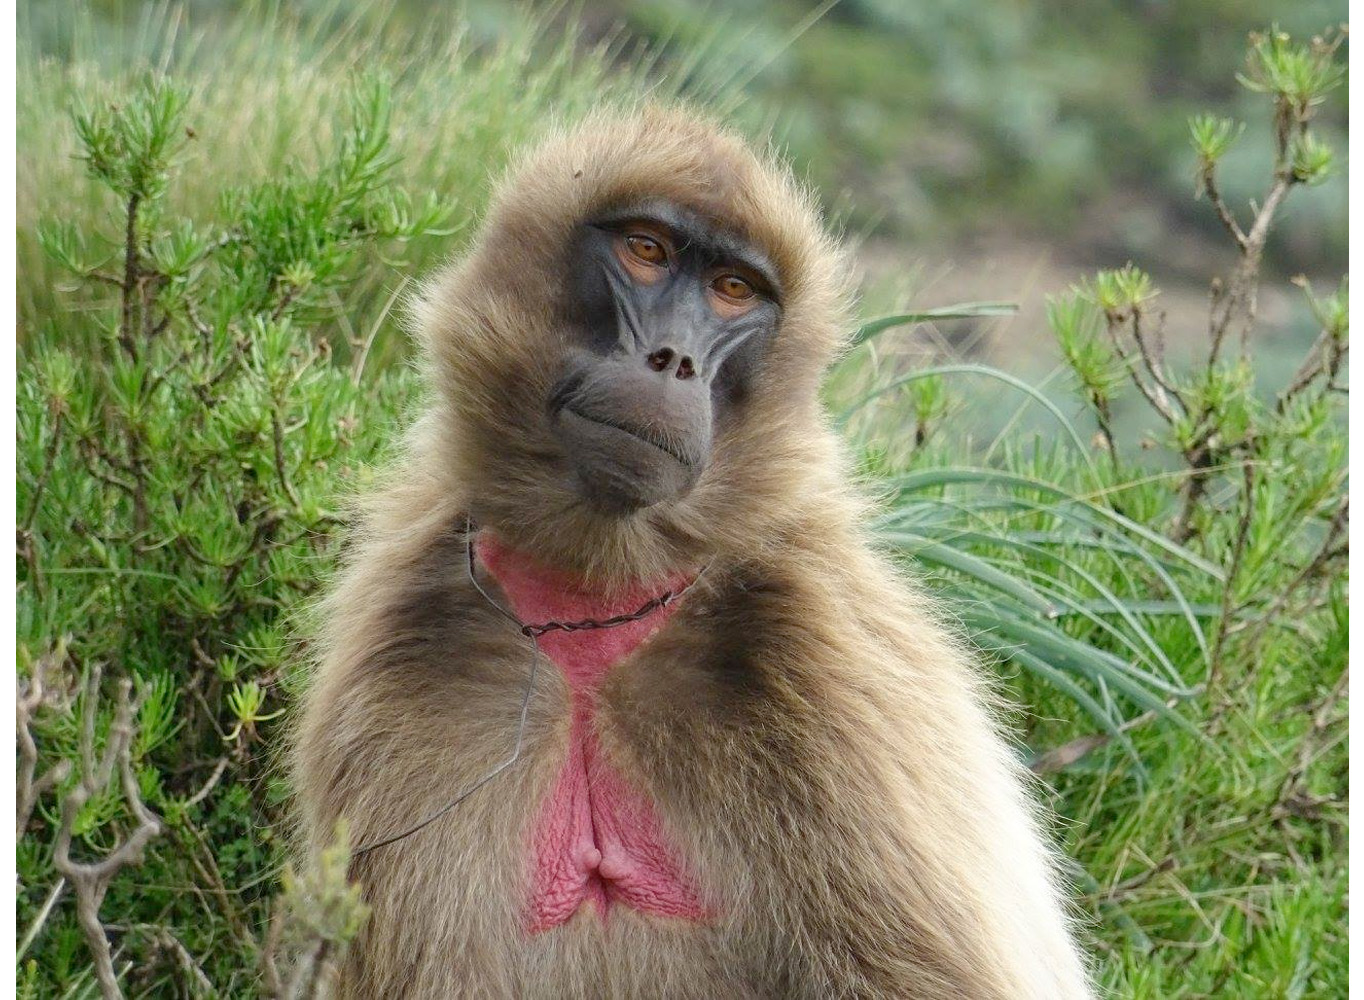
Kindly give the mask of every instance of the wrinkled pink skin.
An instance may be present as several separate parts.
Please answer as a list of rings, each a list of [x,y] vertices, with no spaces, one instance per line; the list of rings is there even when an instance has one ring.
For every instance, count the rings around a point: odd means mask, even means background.
[[[561,773],[543,807],[533,843],[532,892],[525,924],[530,933],[544,932],[567,920],[586,903],[592,903],[603,920],[616,903],[650,914],[701,921],[707,914],[693,882],[663,836],[651,803],[613,769],[600,748],[594,724],[595,694],[605,674],[669,619],[677,603],[654,610],[641,620],[603,629],[547,633],[537,640],[542,653],[560,669],[571,691],[573,713],[568,755]],[[585,592],[570,578],[534,563],[523,554],[509,549],[485,531],[475,540],[478,561],[495,578],[520,621],[530,624],[606,618],[633,612],[665,590],[677,591],[688,582],[685,576],[606,595]]]

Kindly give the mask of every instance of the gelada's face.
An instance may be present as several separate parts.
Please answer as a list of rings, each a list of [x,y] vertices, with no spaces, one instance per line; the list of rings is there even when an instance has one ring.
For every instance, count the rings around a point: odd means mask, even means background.
[[[709,462],[715,428],[739,406],[777,329],[781,311],[780,293],[773,268],[763,253],[686,210],[662,201],[624,207],[581,225],[574,250],[568,288],[573,343],[548,402],[553,429],[575,471],[582,496],[602,510],[623,515],[686,495]]]

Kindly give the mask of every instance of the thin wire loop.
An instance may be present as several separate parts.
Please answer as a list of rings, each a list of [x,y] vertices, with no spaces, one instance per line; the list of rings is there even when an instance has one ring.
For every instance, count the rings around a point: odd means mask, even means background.
[[[510,756],[445,805],[403,831],[352,851],[353,859],[411,836],[441,818],[518,761],[522,752],[530,702],[542,654],[537,641],[538,637],[553,631],[574,632],[584,630],[609,628],[637,621],[677,600],[695,585],[708,568],[709,563],[687,584],[675,592],[670,590],[648,601],[634,612],[599,620],[591,618],[565,622],[550,621],[538,624],[527,624],[493,598],[478,581],[475,564],[472,519],[466,517],[466,562],[469,579],[475,589],[493,609],[517,627],[519,633],[529,640],[531,647],[531,665],[521,702],[515,741]]]

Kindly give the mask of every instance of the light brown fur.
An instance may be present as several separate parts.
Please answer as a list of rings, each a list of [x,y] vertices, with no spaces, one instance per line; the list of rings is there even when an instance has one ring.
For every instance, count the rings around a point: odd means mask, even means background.
[[[337,992],[344,997],[655,997],[1078,998],[1090,995],[1020,769],[987,712],[981,683],[963,648],[934,620],[929,600],[874,550],[860,525],[865,508],[817,400],[817,386],[846,331],[844,263],[790,173],[708,122],[681,111],[653,109],[599,116],[531,153],[500,188],[475,248],[428,284],[416,313],[437,395],[388,485],[370,504],[346,568],[325,607],[321,662],[301,722],[294,762],[304,827],[315,849],[344,815],[356,844],[381,840],[443,805],[507,755],[530,662],[525,641],[469,587],[462,535],[467,515],[542,561],[611,584],[710,562],[710,567],[668,624],[607,676],[596,722],[612,764],[654,802],[669,837],[694,871],[717,917],[700,925],[613,908],[608,924],[586,908],[560,927],[534,936],[523,931],[532,823],[562,761],[568,736],[568,688],[552,666],[539,672],[522,761],[436,823],[355,863],[374,911],[349,957]],[[783,321],[751,395],[717,432],[712,462],[691,494],[620,520],[584,505],[547,429],[543,403],[564,341],[555,321],[569,227],[606,203],[645,195],[673,199],[739,232],[771,253],[783,283]]]

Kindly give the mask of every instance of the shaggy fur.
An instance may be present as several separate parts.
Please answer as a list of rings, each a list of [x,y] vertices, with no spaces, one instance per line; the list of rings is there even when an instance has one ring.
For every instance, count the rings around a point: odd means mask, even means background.
[[[298,732],[295,769],[304,828],[315,850],[344,815],[357,845],[394,835],[474,782],[509,753],[530,661],[527,642],[470,587],[464,560],[466,516],[516,549],[605,590],[708,563],[710,567],[664,627],[608,673],[597,692],[596,733],[614,768],[653,802],[668,839],[696,875],[712,919],[692,923],[615,907],[605,923],[588,907],[544,934],[524,931],[535,820],[564,762],[571,716],[569,687],[554,667],[540,669],[521,761],[427,829],[356,860],[373,914],[349,954],[337,991],[344,998],[651,997],[1081,998],[1090,994],[1021,771],[987,711],[981,682],[960,645],[934,620],[928,599],[874,551],[859,523],[864,511],[816,391],[847,330],[844,261],[789,173],[714,125],[682,111],[652,109],[600,117],[550,139],[503,182],[474,249],[427,285],[416,313],[437,395],[388,486],[371,500],[345,570],[325,606],[321,661]],[[690,494],[619,519],[585,505],[549,429],[544,402],[565,348],[565,255],[573,225],[604,207],[645,197],[673,199],[767,250],[784,288],[782,325],[750,391],[717,428],[712,462]]]

